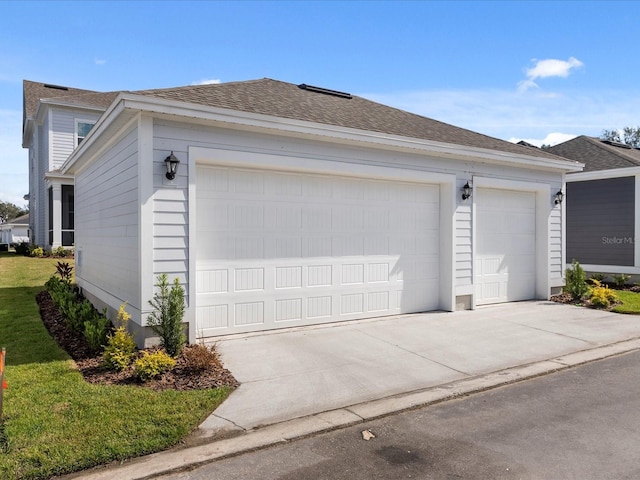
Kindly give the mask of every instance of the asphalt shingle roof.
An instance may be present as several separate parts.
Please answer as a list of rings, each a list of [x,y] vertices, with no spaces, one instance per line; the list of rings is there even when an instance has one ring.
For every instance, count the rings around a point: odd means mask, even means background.
[[[299,120],[440,142],[500,151],[537,157],[559,159],[543,150],[532,149],[461,128],[405,111],[374,102],[354,95],[349,98],[319,93],[301,88],[294,84],[265,78],[259,80],[137,91],[132,93],[172,100]]]
[[[551,153],[572,160],[580,162],[585,164],[584,172],[605,170],[640,166],[640,150],[632,148],[625,148],[621,146],[610,145],[597,138],[585,136],[580,136],[573,139],[554,146],[547,149]]]
[[[304,121],[407,137],[555,160],[566,160],[553,155],[551,151],[526,147],[461,128],[355,96],[332,95],[301,88],[295,84],[265,78],[257,80],[134,91],[98,92],[67,87],[58,87],[24,80],[24,119],[32,118],[36,111],[40,100],[55,98],[72,105],[106,108],[112,103],[119,93],[129,93],[170,100]]]

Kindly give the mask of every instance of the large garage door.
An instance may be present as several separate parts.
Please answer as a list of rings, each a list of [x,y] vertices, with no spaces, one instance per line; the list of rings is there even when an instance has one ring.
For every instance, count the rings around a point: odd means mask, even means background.
[[[439,308],[439,186],[432,185],[331,176],[199,166],[197,170],[197,335],[202,337],[431,310]]]
[[[476,195],[476,270],[475,274],[476,290],[476,304],[485,304],[524,300],[535,298],[535,286],[536,282],[535,271],[536,260],[535,255],[535,193],[529,192],[478,188]]]

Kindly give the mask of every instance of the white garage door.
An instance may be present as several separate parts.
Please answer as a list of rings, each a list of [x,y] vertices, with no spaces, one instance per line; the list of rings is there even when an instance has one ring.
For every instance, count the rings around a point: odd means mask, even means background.
[[[431,310],[439,308],[439,186],[433,185],[330,176],[205,166],[198,166],[197,177],[197,336],[202,337]]]
[[[529,192],[478,188],[476,195],[476,270],[475,274],[476,292],[476,304],[485,304],[524,300],[535,298],[535,267],[536,263],[535,250],[535,193]]]

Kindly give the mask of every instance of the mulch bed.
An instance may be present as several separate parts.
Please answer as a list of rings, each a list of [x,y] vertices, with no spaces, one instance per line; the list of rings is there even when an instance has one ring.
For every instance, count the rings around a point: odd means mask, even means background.
[[[202,372],[193,372],[185,367],[185,361],[182,355],[177,358],[175,367],[158,378],[144,383],[139,382],[134,376],[131,368],[121,372],[107,370],[102,367],[102,357],[93,353],[83,335],[69,330],[64,319],[53,302],[47,290],[39,293],[36,297],[43,323],[53,338],[72,358],[87,382],[96,384],[119,385],[139,385],[156,391],[169,390],[186,390],[216,388],[226,386],[235,387],[239,385],[231,373],[221,364],[212,367]]]

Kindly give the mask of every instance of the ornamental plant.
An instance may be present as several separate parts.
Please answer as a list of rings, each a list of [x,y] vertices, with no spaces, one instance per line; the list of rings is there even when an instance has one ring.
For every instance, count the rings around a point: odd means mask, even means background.
[[[145,382],[159,376],[163,373],[170,370],[175,366],[176,362],[169,354],[161,350],[157,350],[150,353],[149,351],[143,351],[142,356],[133,363],[134,374],[140,381]]]
[[[616,302],[618,298],[614,291],[607,286],[602,284],[596,280],[592,280],[594,283],[594,287],[591,288],[590,293],[590,299],[591,305],[597,308],[608,308],[611,304]]]
[[[125,309],[127,304],[121,304],[118,311],[115,322],[116,326],[114,333],[107,338],[107,343],[103,355],[103,364],[107,369],[121,371],[127,368],[131,363],[136,351],[136,345],[132,335],[127,331],[127,324],[131,317]]]
[[[160,338],[160,344],[170,356],[175,357],[180,353],[186,342],[186,337],[184,333],[182,323],[185,309],[184,290],[176,276],[172,285],[170,288],[167,275],[163,273],[157,277],[157,290],[149,304],[153,307],[153,311],[148,315],[147,324]]]
[[[588,294],[589,290],[589,287],[586,281],[586,275],[579,263],[573,259],[572,266],[566,269],[566,285],[563,289],[572,296],[573,300],[579,300]]]

